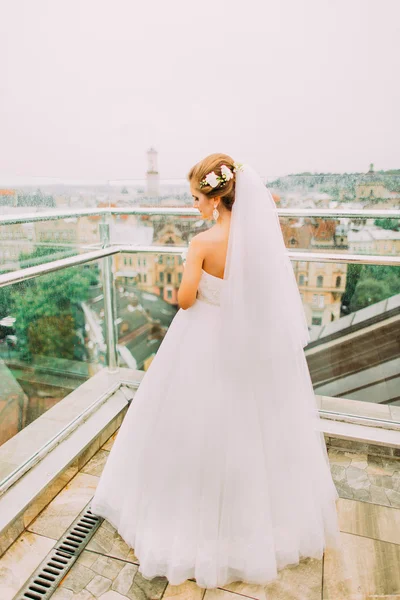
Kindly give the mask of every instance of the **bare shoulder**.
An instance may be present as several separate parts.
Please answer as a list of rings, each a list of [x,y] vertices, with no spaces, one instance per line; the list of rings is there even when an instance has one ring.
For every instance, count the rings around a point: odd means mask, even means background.
[[[195,255],[203,256],[205,251],[207,247],[207,243],[206,240],[203,235],[204,232],[200,232],[202,233],[197,234],[191,238],[188,247],[192,254]]]
[[[192,243],[194,240],[195,244],[199,245],[208,246],[213,243],[213,242],[218,241],[218,237],[217,232],[213,229],[215,228],[210,228],[197,234],[192,238]]]
[[[208,231],[204,231],[199,233],[194,236],[193,237],[190,242],[190,245],[195,247],[198,248],[204,247],[208,244],[210,240],[210,236],[208,235]]]

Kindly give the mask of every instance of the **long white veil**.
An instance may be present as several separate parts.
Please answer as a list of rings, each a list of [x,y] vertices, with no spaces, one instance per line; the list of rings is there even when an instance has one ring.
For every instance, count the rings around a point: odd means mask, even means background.
[[[232,208],[229,239],[224,279],[223,296],[221,300],[223,324],[223,336],[226,341],[227,359],[235,366],[243,366],[243,359],[248,358],[253,365],[255,361],[264,364],[270,360],[284,360],[288,353],[302,349],[310,340],[306,319],[291,263],[286,251],[275,203],[270,192],[254,169],[246,163],[236,174],[235,201]]]
[[[303,347],[310,341],[306,319],[294,273],[284,242],[276,206],[271,194],[255,170],[245,163],[240,170],[236,170],[235,200],[232,209],[225,273],[220,297],[221,315],[217,368],[223,383],[221,390],[225,403],[225,431],[221,433],[221,443],[226,449],[226,456],[235,463],[244,460],[243,453],[255,460],[250,448],[241,446],[241,437],[233,439],[231,433],[250,426],[254,432],[254,445],[262,436],[265,467],[258,466],[259,473],[267,473],[271,511],[287,520],[294,494],[301,494],[305,509],[324,522],[326,541],[332,547],[339,545],[339,532],[334,501],[339,497],[330,473],[329,460],[317,403]],[[288,498],[284,499],[283,489],[287,491]],[[257,465],[252,465],[251,470],[257,470]]]
[[[320,416],[303,348],[310,339],[306,318],[294,273],[284,242],[276,206],[271,194],[256,171],[248,163],[236,172],[235,200],[232,210],[224,280],[221,292],[221,329],[219,354],[220,360],[219,368],[236,391],[240,387],[243,396],[257,398],[268,416],[275,419],[275,424],[282,436],[277,446],[285,443],[284,430],[292,436],[291,445],[294,441],[290,423],[300,436],[299,444],[303,443],[302,436],[308,432],[312,438],[316,438],[327,463],[328,459],[324,437],[320,430]]]

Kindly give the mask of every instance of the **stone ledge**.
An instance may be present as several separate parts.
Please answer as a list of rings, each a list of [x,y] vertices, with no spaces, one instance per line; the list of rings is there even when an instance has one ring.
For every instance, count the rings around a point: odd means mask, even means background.
[[[120,388],[143,378],[144,372],[127,369],[120,369],[114,373],[107,373],[106,379],[109,384],[113,383],[117,386],[115,393],[103,403],[82,423],[8,489],[0,498],[0,557],[8,548],[41,511],[76,474],[119,427],[129,406],[126,396]],[[102,371],[74,391],[89,395],[92,403],[99,394],[92,380],[106,371]]]
[[[112,393],[125,380],[127,384],[131,383],[138,385],[144,375],[143,371],[121,368],[115,372],[110,372],[105,368],[100,371],[69,394],[59,402],[2,445],[0,449],[0,482],[9,476],[15,469],[19,468],[27,461],[54,436],[81,414],[97,399],[109,392]]]
[[[400,406],[368,402],[340,397],[333,397],[316,394],[317,405],[320,410],[327,415],[331,414],[334,419],[368,425],[368,419],[373,426],[381,426],[385,428],[400,429]]]
[[[380,456],[386,456],[395,459],[400,459],[400,432],[396,430],[386,429],[369,425],[363,425],[356,423],[349,423],[331,419],[328,419],[321,416],[321,430],[324,434],[325,439],[327,446],[356,452],[360,452]]]

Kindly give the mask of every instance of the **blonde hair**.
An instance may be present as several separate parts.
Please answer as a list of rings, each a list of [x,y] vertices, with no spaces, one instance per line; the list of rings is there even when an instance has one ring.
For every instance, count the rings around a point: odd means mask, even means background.
[[[188,180],[193,183],[194,188],[199,192],[203,194],[208,198],[221,197],[221,201],[228,210],[231,210],[235,200],[235,187],[236,179],[235,175],[222,186],[219,185],[214,188],[208,184],[200,189],[200,183],[210,172],[214,171],[217,176],[221,176],[221,166],[226,165],[229,169],[233,171],[235,160],[230,156],[223,153],[214,153],[207,156],[192,167],[187,176]]]

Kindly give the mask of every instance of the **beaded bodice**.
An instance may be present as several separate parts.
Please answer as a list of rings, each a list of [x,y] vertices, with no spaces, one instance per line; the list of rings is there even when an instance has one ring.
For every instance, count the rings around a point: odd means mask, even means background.
[[[220,305],[220,293],[224,280],[218,277],[212,275],[203,270],[202,271],[202,275],[200,280],[198,289],[197,294],[198,299],[213,305]]]

